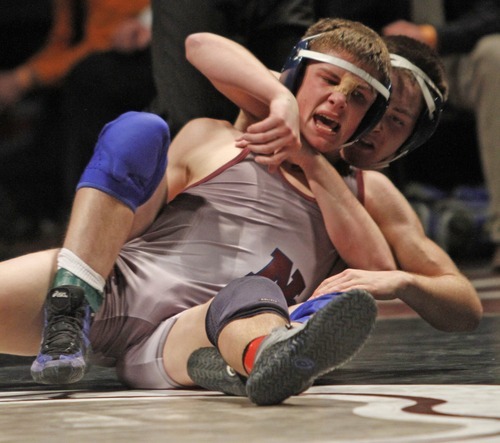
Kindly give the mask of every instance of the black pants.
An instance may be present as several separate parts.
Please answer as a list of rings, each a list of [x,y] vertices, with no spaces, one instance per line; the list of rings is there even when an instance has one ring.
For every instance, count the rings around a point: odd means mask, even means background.
[[[253,53],[269,68],[279,71],[294,45],[314,21],[314,9],[312,0],[161,0],[152,0],[153,16],[153,34],[152,51],[155,82],[158,93],[153,110],[168,120],[173,135],[188,121],[197,117],[208,117],[232,120],[237,114],[237,108],[214,89],[208,80],[201,74],[186,60],[184,41],[189,34],[197,32],[210,32],[230,38],[240,43]]]

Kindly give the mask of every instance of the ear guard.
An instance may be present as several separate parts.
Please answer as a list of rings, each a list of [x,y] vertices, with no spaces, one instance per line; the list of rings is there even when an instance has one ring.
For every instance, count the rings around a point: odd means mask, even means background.
[[[406,59],[396,54],[391,54],[391,63],[393,67],[402,68],[410,70],[420,86],[424,99],[426,105],[419,118],[413,132],[400,149],[399,156],[404,152],[404,155],[422,144],[434,133],[439,122],[444,106],[444,97],[432,80],[419,68]]]
[[[424,99],[425,105],[423,110],[418,118],[412,133],[395,154],[392,158],[382,163],[377,164],[377,167],[384,167],[393,161],[404,156],[421,145],[429,139],[435,131],[438,125],[444,106],[445,101],[443,95],[431,79],[422,70],[405,58],[395,54],[390,54],[392,67],[406,69],[412,73],[420,87]]]
[[[366,113],[355,132],[348,141],[347,143],[353,143],[363,135],[371,130],[381,119],[388,105],[390,94],[390,84],[383,84],[362,69],[345,60],[331,55],[309,50],[310,42],[322,34],[318,34],[301,40],[293,49],[282,69],[280,81],[296,95],[302,81],[307,63],[307,60],[313,60],[332,64],[353,73],[361,78],[371,85],[377,91],[377,96],[373,104]]]

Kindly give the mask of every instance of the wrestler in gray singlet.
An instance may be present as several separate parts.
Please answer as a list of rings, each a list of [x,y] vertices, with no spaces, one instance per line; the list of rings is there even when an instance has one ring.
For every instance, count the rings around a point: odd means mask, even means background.
[[[339,260],[338,255],[328,237],[320,210],[314,200],[293,188],[280,173],[271,174],[245,150],[233,160],[179,195],[163,209],[155,221],[143,235],[125,244],[107,284],[104,304],[95,316],[91,331],[92,348],[103,364],[121,366],[122,377],[132,386],[172,388],[171,383],[164,386],[157,386],[159,382],[137,384],[124,374],[129,369],[123,368],[137,358],[125,355],[132,350],[136,354],[141,346],[153,349],[151,358],[161,357],[162,345],[172,324],[163,332],[153,333],[162,322],[189,308],[206,302],[232,280],[250,274],[263,275],[277,282],[283,291],[290,305],[306,300]],[[358,193],[355,175],[346,178],[353,192]],[[158,343],[151,344],[152,333]]]

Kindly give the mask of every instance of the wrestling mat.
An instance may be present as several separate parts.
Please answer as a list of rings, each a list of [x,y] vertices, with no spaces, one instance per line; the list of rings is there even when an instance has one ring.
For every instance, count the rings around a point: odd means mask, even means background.
[[[350,363],[324,377],[313,387],[301,395],[290,398],[280,406],[258,407],[244,399],[201,390],[161,391],[128,390],[117,381],[111,369],[93,368],[82,381],[63,390],[57,387],[35,385],[31,380],[29,369],[30,360],[0,356],[0,442],[176,442],[268,442],[273,443],[316,442],[386,443],[500,442],[500,278],[478,272],[470,274],[481,295],[486,314],[479,328],[472,333],[445,333],[434,330],[401,303],[389,302],[382,304],[374,333],[363,349]]]

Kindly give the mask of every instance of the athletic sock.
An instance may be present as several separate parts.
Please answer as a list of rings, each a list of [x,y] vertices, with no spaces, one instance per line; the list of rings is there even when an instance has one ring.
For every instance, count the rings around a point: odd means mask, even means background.
[[[256,355],[261,343],[268,335],[264,335],[256,338],[249,342],[245,349],[243,353],[243,366],[248,375],[251,371],[252,370]]]
[[[85,296],[91,308],[95,312],[99,309],[103,301],[103,294],[105,282],[104,278],[97,273],[78,257],[68,249],[63,248],[58,255],[58,269],[54,280],[53,287],[68,285],[78,286],[84,289]]]

